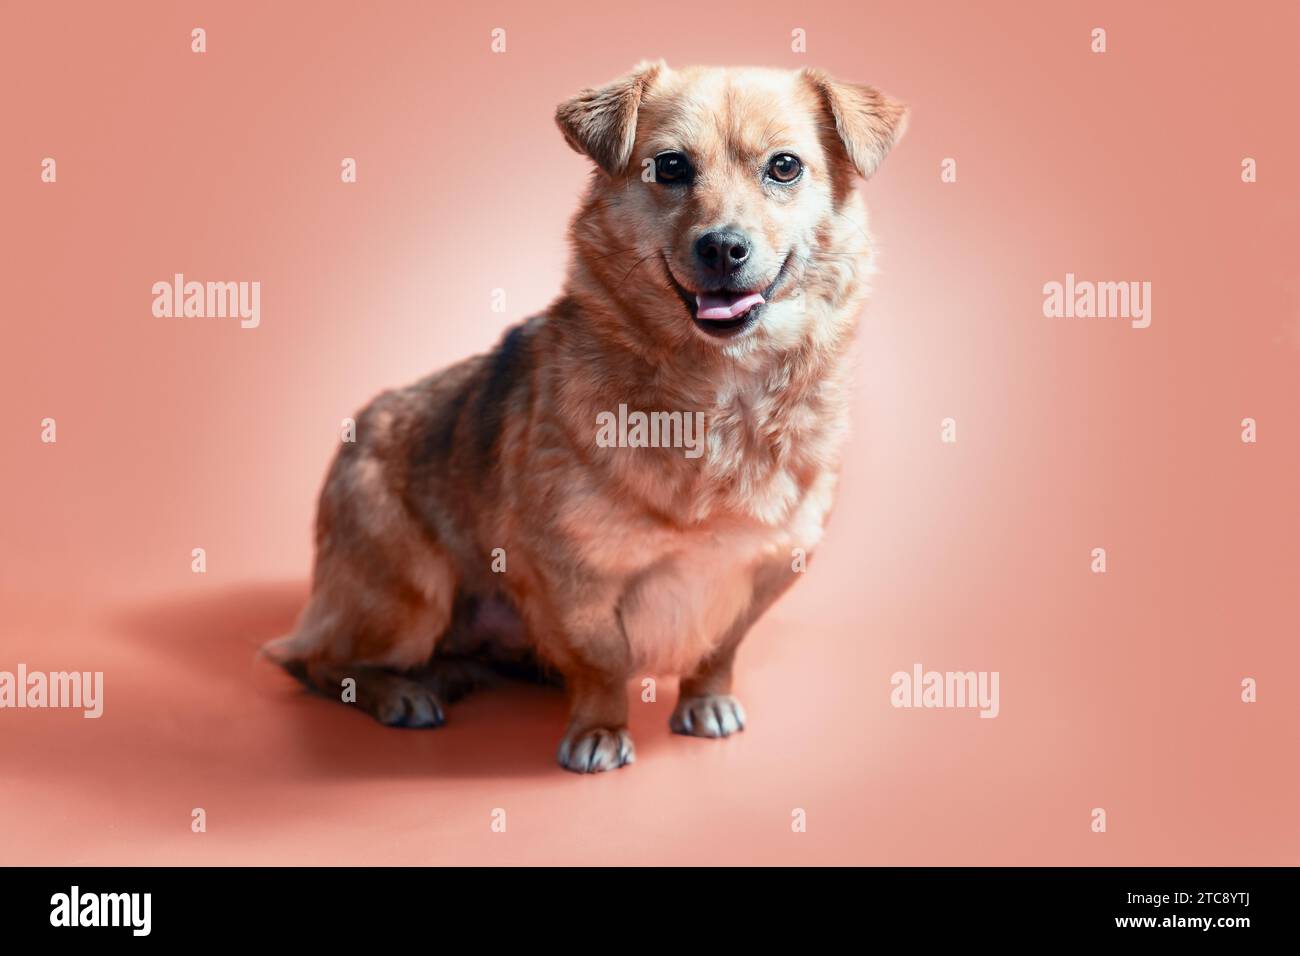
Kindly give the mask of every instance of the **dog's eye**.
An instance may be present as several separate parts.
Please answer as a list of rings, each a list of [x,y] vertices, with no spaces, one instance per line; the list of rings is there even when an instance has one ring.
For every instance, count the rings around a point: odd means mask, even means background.
[[[801,161],[791,153],[781,153],[773,157],[769,163],[767,171],[768,177],[776,182],[786,184],[791,183],[798,179],[802,171]]]
[[[687,157],[679,152],[664,152],[655,157],[655,177],[657,182],[672,184],[685,184],[691,181],[693,174],[693,170]]]

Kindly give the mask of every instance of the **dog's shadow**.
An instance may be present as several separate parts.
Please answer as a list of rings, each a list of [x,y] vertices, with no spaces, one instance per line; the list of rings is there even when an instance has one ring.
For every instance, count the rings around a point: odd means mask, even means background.
[[[239,776],[255,765],[264,778],[267,771],[334,780],[364,777],[496,777],[564,775],[553,758],[565,723],[566,703],[560,689],[510,681],[483,689],[450,706],[445,727],[417,730],[384,727],[359,710],[311,691],[258,652],[264,642],[289,632],[307,598],[307,585],[297,582],[241,586],[213,595],[172,599],[129,607],[118,614],[114,624],[120,636],[176,670],[172,680],[148,688],[150,697],[173,697],[160,703],[194,732],[229,736],[230,748],[214,748],[231,763],[226,769]],[[666,716],[657,735],[648,725],[637,734],[639,747],[667,737]]]

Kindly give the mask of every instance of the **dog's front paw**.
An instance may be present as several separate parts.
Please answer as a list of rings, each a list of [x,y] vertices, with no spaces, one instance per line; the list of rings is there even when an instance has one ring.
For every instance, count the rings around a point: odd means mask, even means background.
[[[566,769],[579,773],[592,773],[615,769],[634,762],[635,756],[632,740],[626,728],[594,728],[585,731],[568,733],[561,742],[557,756],[559,764]]]
[[[725,737],[744,729],[745,721],[744,711],[739,701],[731,695],[705,695],[692,697],[685,697],[679,700],[670,719],[670,727],[674,733],[713,738]]]

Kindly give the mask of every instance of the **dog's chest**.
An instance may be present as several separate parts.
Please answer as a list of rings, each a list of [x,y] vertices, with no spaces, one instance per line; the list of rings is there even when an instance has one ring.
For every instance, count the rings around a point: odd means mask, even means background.
[[[551,527],[574,548],[595,586],[617,600],[620,624],[635,668],[640,673],[689,674],[738,626],[743,626],[754,597],[755,574],[763,565],[783,564],[792,575],[819,541],[835,483],[834,468],[844,434],[844,404],[826,389],[777,390],[757,379],[738,383],[709,403],[704,455],[692,458],[676,447],[618,448],[600,462],[609,470],[583,470],[568,491]]]
[[[793,576],[803,565],[799,555],[808,553],[818,544],[831,500],[834,477],[828,473],[825,481],[809,491],[787,521],[776,527],[737,523],[705,531],[679,532],[650,543],[662,550],[640,573],[631,576],[619,606],[622,625],[637,670],[653,673],[688,674],[719,645],[738,622],[743,623],[754,598],[755,576],[760,567],[771,564],[786,565]]]
[[[750,603],[755,562],[763,550],[755,541],[724,534],[711,541],[703,537],[678,542],[679,548],[631,580],[620,603],[620,621],[637,670],[655,673],[676,674],[689,673],[717,644]]]

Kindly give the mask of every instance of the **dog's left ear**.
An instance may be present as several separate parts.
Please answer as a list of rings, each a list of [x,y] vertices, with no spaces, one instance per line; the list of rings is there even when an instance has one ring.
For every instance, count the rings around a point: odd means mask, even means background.
[[[661,59],[655,62],[643,62],[630,73],[600,88],[584,90],[557,108],[556,121],[570,146],[577,151],[587,155],[610,176],[620,175],[626,168],[635,142],[637,113],[644,93],[667,66]]]
[[[871,177],[891,147],[900,140],[906,128],[908,111],[906,106],[869,86],[837,82],[818,69],[805,68],[801,72],[821,97],[834,120],[837,132],[853,165],[864,178]]]

